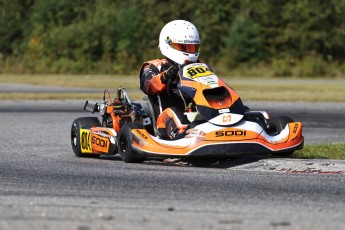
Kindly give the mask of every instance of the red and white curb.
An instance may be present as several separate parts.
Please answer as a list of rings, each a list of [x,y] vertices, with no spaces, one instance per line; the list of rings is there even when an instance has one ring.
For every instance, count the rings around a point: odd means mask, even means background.
[[[232,167],[231,169],[239,170],[262,171],[267,171],[287,173],[322,174],[345,174],[345,161],[337,160],[304,159],[296,159],[275,158],[271,159],[262,159],[258,161],[236,166]]]

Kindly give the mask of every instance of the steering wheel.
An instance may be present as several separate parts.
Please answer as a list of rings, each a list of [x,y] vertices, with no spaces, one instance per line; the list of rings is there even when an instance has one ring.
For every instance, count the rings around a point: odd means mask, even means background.
[[[169,97],[172,98],[174,97],[173,86],[172,87],[173,80],[170,78],[169,78],[166,83],[166,90]]]
[[[179,80],[179,77],[178,76],[174,79],[169,78],[166,83],[166,89],[168,96],[172,99],[176,97],[177,96],[174,92],[174,89],[176,89],[176,85]]]

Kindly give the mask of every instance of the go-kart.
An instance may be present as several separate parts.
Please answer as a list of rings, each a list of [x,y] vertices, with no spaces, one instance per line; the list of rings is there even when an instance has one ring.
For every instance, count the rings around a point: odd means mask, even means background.
[[[234,156],[260,154],[271,154],[281,156],[291,155],[295,150],[303,149],[304,138],[302,134],[302,122],[294,122],[292,118],[286,116],[270,117],[266,111],[252,111],[242,103],[239,94],[218,77],[208,65],[203,63],[191,63],[181,67],[177,79],[173,80],[169,79],[167,83],[167,89],[173,100],[175,95],[180,95],[185,103],[186,110],[184,114],[188,119],[185,137],[179,139],[167,140],[162,138],[156,124],[157,115],[154,111],[152,103],[147,96],[142,102],[132,102],[123,86],[119,88],[117,98],[106,100],[107,89],[104,91],[103,102],[94,102],[86,101],[84,109],[92,113],[99,112],[101,116],[101,121],[96,117],[82,117],[73,121],[71,129],[71,142],[74,153],[77,157],[119,154],[122,160],[126,162],[140,162],[152,158],[179,158],[196,159],[227,158]]]

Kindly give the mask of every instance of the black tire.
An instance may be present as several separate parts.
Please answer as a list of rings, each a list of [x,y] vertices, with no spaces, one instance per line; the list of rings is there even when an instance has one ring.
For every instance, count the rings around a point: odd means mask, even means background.
[[[294,122],[295,121],[291,118],[287,116],[280,116],[276,117],[272,117],[268,122],[268,131],[270,135],[277,135],[285,128],[288,123]]]
[[[131,127],[135,124],[127,123],[121,127],[120,133],[118,139],[118,152],[122,160],[127,163],[142,163],[145,159],[144,157],[138,156],[138,154],[132,146],[133,138],[131,130]]]
[[[99,155],[93,154],[84,154],[81,152],[80,139],[80,129],[83,128],[100,127],[101,125],[100,121],[95,117],[83,117],[81,118],[77,118],[77,119],[73,121],[71,129],[71,143],[74,154],[78,157],[95,157]]]
[[[273,117],[269,120],[268,125],[268,133],[271,135],[277,135],[285,128],[288,123],[294,122],[295,121],[291,118],[287,116],[279,116],[277,117]],[[286,151],[288,152],[270,153],[275,156],[286,157],[292,155],[294,151]]]

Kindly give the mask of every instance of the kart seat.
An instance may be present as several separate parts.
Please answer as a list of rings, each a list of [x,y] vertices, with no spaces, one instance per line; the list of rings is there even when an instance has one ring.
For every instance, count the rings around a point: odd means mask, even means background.
[[[153,107],[152,103],[149,98],[148,96],[144,96],[143,101],[144,99],[144,108],[145,112],[147,112],[150,116],[152,124],[153,134],[154,136],[158,136],[160,137],[161,135],[158,129],[157,128],[156,122],[156,118]]]

